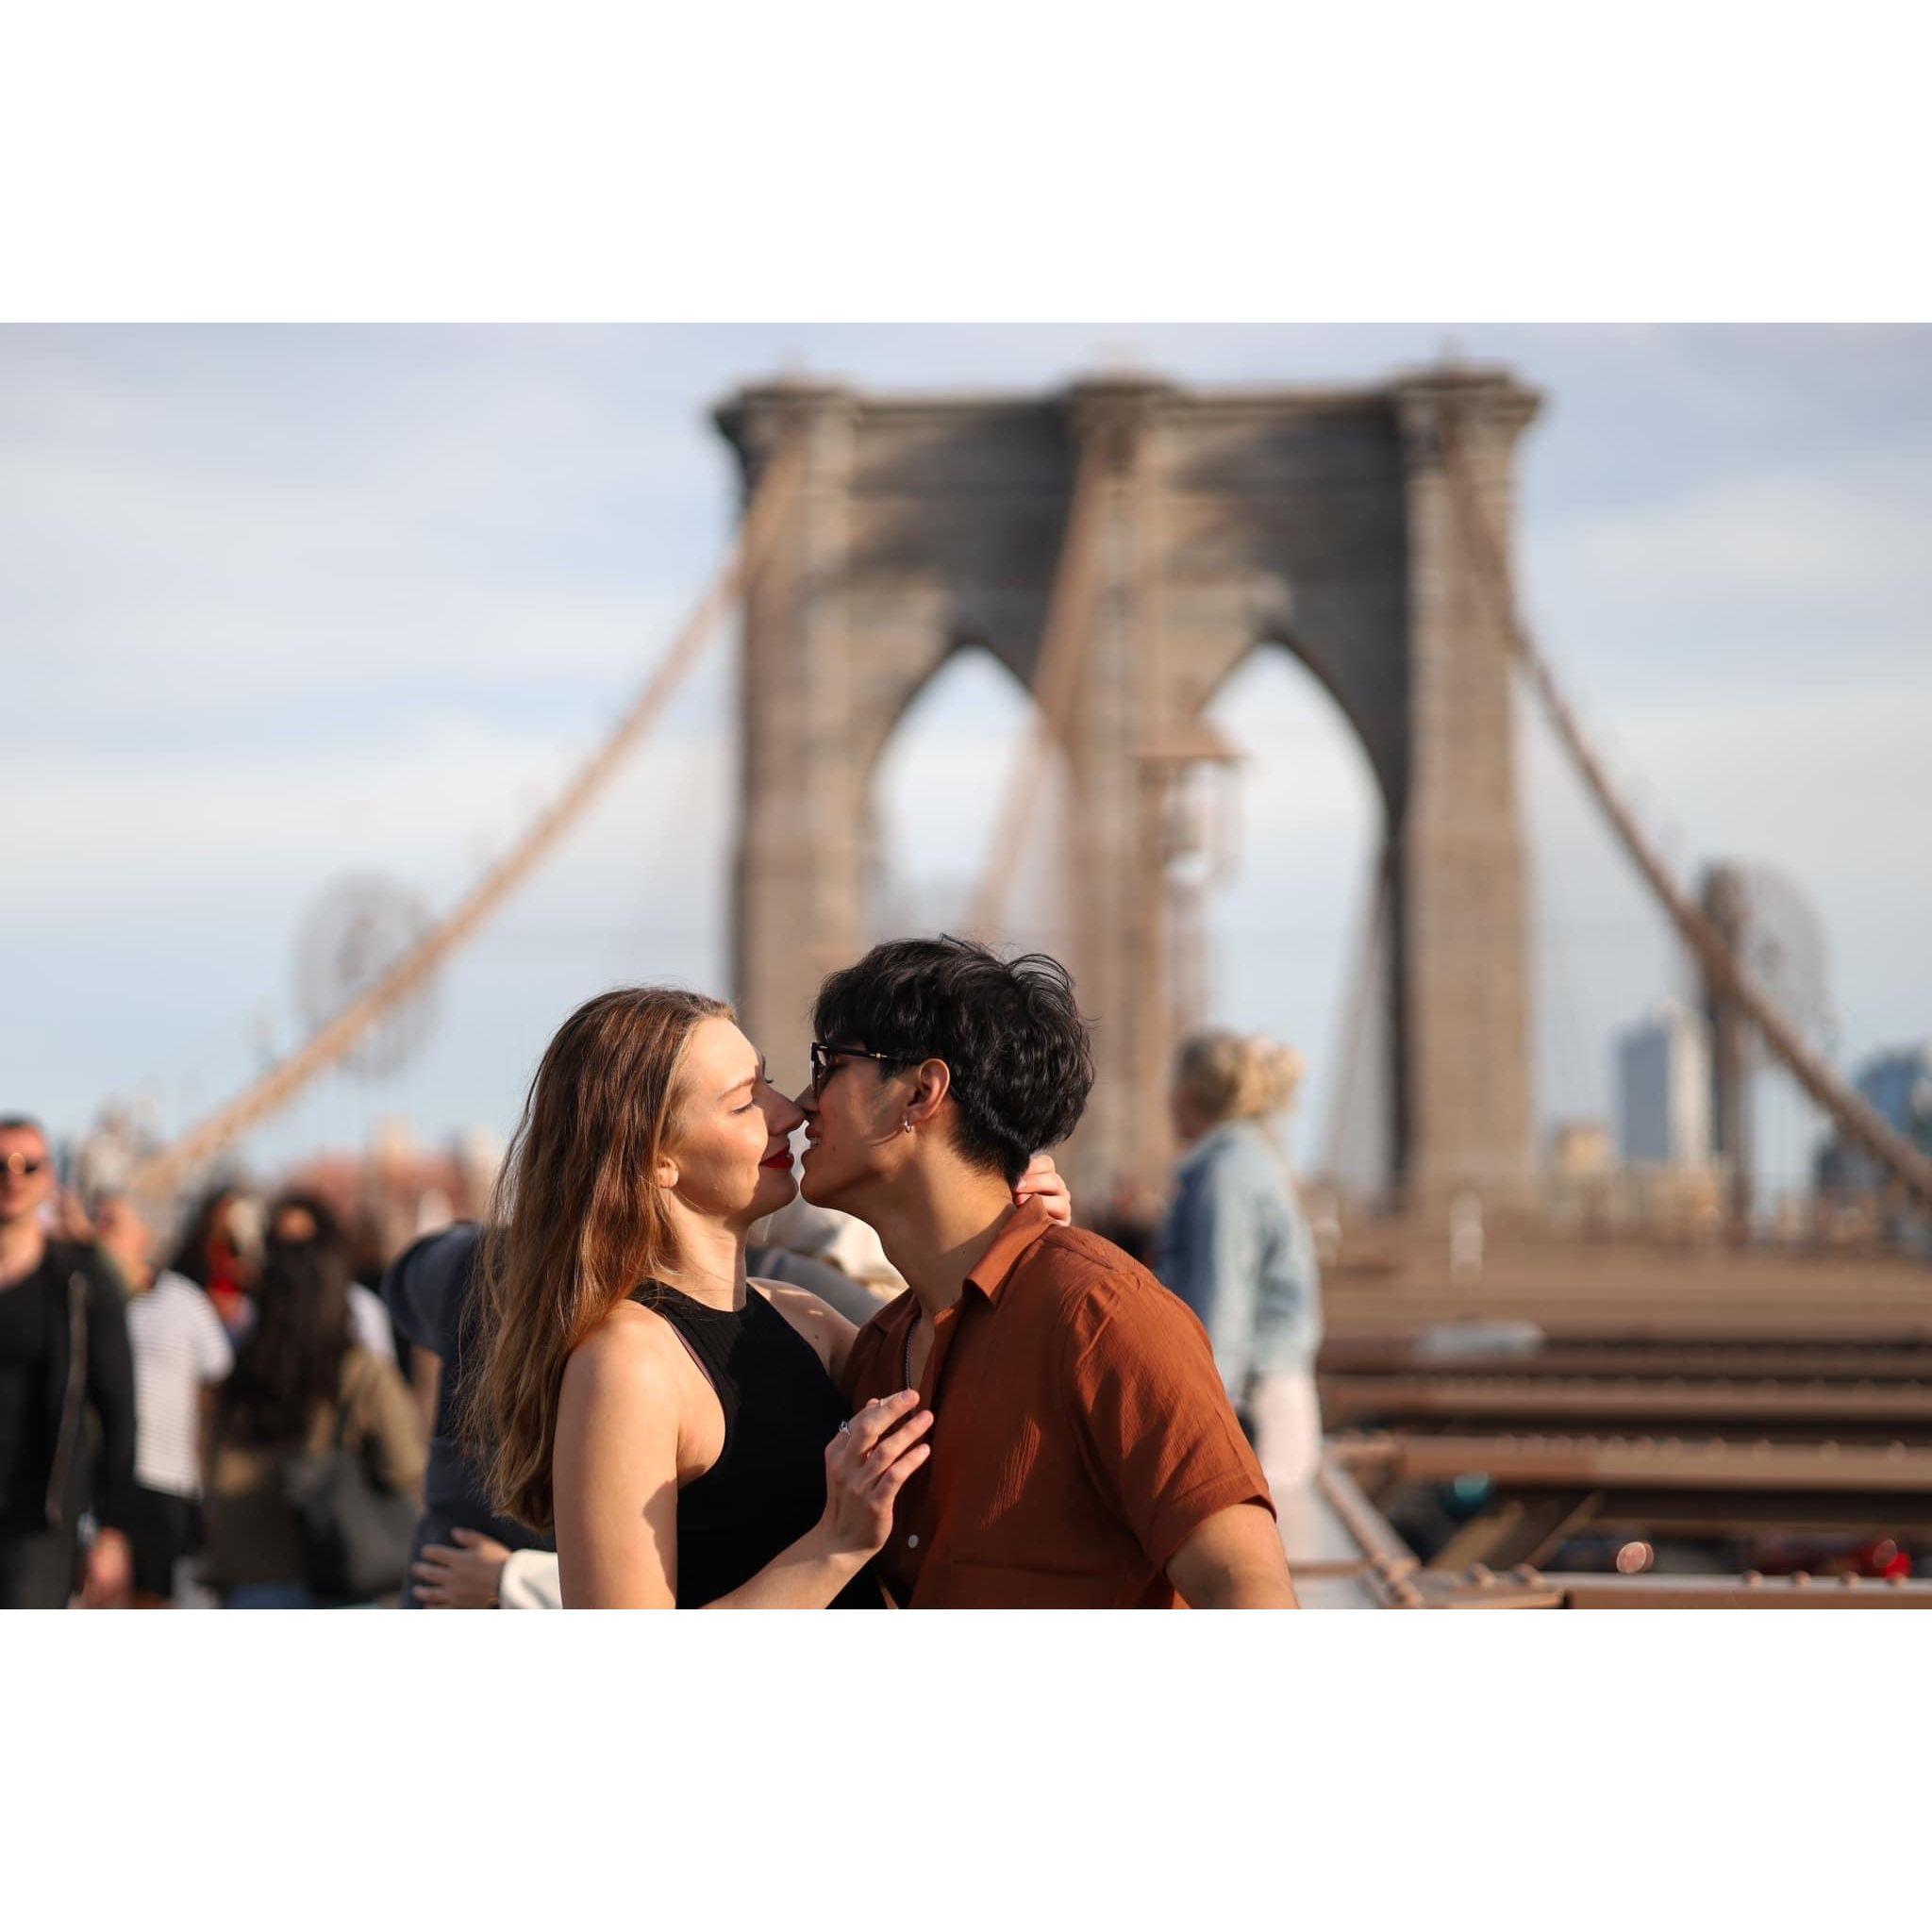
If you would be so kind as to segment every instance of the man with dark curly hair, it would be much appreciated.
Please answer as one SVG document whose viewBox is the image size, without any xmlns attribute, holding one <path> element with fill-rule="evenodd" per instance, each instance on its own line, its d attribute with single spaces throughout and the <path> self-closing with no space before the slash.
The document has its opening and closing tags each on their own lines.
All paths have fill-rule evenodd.
<svg viewBox="0 0 1932 1932">
<path fill-rule="evenodd" d="M 1265 1479 L 1224 1394 L 1203 1327 L 1191 1312 L 1128 1255 L 1088 1231 L 1053 1225 L 1037 1203 L 1015 1208 L 1010 1190 L 1033 1154 L 1064 1141 L 1079 1122 L 1094 1079 L 1090 1040 L 1066 970 L 1044 954 L 1004 959 L 982 945 L 945 937 L 889 941 L 824 981 L 816 1003 L 802 1190 L 808 1200 L 866 1220 L 910 1287 L 860 1331 L 844 1374 L 852 1406 L 914 1387 L 935 1416 L 931 1457 L 902 1491 L 881 1567 L 897 1602 L 913 1607 L 1292 1607 L 1294 1602 Z"/>
</svg>

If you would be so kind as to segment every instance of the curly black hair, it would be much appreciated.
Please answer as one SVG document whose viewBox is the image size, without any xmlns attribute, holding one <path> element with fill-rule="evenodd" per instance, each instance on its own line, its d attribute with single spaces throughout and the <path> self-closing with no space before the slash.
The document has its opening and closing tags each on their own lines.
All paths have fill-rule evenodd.
<svg viewBox="0 0 1932 1932">
<path fill-rule="evenodd" d="M 1088 1025 L 1077 1009 L 1072 977 L 1059 962 L 1040 952 L 1005 959 L 982 944 L 942 934 L 940 938 L 896 940 L 874 946 L 861 960 L 828 976 L 820 989 L 812 1016 L 818 1040 L 887 1057 L 894 1067 L 911 1067 L 929 1058 L 944 1061 L 951 1072 L 960 1155 L 972 1164 L 1015 1183 L 1034 1154 L 1061 1142 L 1074 1131 L 1083 1114 L 1095 1077 Z"/>
</svg>

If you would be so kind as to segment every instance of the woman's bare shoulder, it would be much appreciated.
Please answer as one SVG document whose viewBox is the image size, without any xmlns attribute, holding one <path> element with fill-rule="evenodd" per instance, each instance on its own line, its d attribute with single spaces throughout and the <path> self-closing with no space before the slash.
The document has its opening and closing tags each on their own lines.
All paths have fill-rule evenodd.
<svg viewBox="0 0 1932 1932">
<path fill-rule="evenodd" d="M 671 1325 L 652 1310 L 627 1301 L 618 1305 L 571 1351 L 563 1374 L 563 1395 L 567 1401 L 575 1391 L 580 1400 L 602 1401 L 637 1392 L 659 1393 L 676 1387 L 683 1351 Z"/>
</svg>

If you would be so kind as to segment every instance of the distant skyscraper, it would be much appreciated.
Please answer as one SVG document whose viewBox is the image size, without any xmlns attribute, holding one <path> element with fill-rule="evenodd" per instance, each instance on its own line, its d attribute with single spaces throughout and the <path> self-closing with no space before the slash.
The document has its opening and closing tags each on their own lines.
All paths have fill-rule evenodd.
<svg viewBox="0 0 1932 1932">
<path fill-rule="evenodd" d="M 1620 1037 L 1617 1043 L 1618 1138 L 1620 1156 L 1626 1165 L 1680 1167 L 1705 1164 L 1710 1154 L 1710 1052 L 1707 1024 L 1700 1014 L 1675 1001 L 1666 1001 L 1647 1019 Z"/>
<path fill-rule="evenodd" d="M 1932 1152 L 1932 1041 L 1884 1051 L 1867 1059 L 1854 1081 L 1858 1094 L 1894 1129 L 1924 1151 Z M 1821 1152 L 1817 1176 L 1821 1187 L 1860 1192 L 1877 1191 L 1886 1177 L 1863 1150 L 1834 1137 Z"/>
</svg>

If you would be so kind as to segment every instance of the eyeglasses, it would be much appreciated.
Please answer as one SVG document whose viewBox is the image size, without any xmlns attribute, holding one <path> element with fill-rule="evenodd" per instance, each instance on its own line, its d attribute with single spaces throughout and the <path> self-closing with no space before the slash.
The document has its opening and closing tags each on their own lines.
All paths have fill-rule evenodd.
<svg viewBox="0 0 1932 1932">
<path fill-rule="evenodd" d="M 830 1045 L 815 1041 L 810 1045 L 811 1086 L 814 1098 L 821 1096 L 824 1087 L 842 1060 L 849 1058 L 865 1058 L 890 1066 L 910 1065 L 917 1057 L 891 1056 L 842 1046 Z"/>
<path fill-rule="evenodd" d="M 0 1169 L 9 1174 L 22 1175 L 30 1175 L 40 1173 L 47 1163 L 44 1157 L 37 1158 L 16 1152 L 8 1154 L 0 1163 Z"/>
</svg>

